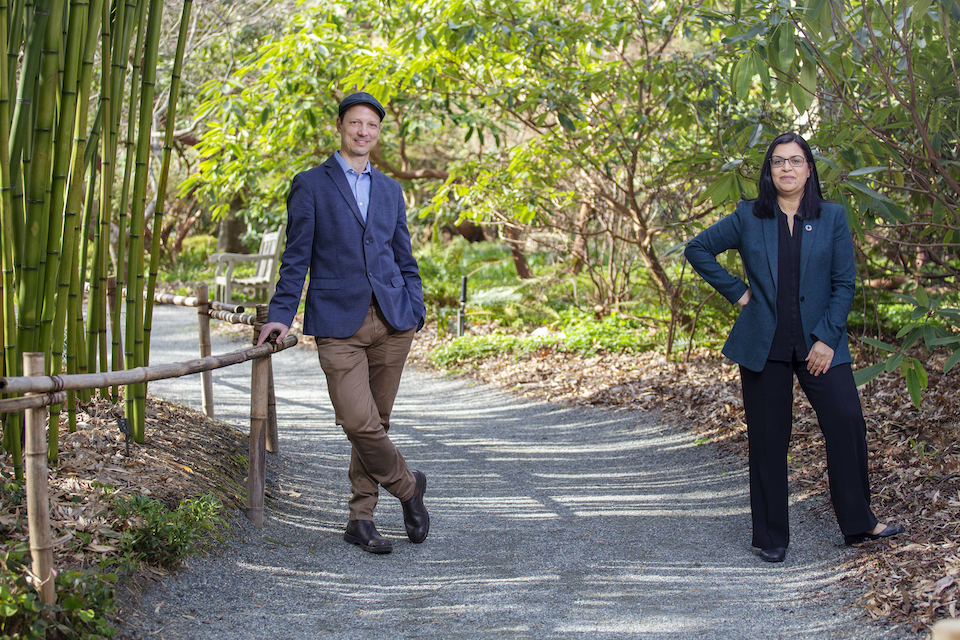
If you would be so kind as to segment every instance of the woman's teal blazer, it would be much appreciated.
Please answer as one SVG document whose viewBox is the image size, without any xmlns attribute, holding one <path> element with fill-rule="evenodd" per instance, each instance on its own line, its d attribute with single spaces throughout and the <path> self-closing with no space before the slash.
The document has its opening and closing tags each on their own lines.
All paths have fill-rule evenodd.
<svg viewBox="0 0 960 640">
<path fill-rule="evenodd" d="M 739 252 L 752 293 L 750 301 L 741 311 L 722 350 L 723 354 L 745 368 L 758 372 L 763 369 L 771 348 L 777 323 L 778 243 L 778 219 L 754 216 L 752 202 L 741 201 L 734 212 L 703 231 L 688 243 L 684 253 L 693 268 L 726 299 L 735 304 L 749 287 L 745 282 L 722 267 L 715 256 L 732 248 Z M 831 366 L 852 362 L 847 341 L 846 321 L 854 296 L 856 275 L 853 246 L 843 206 L 825 201 L 816 220 L 796 220 L 794 231 L 802 233 L 799 284 L 801 324 L 808 352 L 818 339 L 835 351 Z"/>
</svg>

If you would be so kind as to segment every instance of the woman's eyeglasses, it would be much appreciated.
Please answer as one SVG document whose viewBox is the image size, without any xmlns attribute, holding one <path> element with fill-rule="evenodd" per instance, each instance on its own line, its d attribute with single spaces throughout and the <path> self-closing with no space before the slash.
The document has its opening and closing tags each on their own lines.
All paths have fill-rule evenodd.
<svg viewBox="0 0 960 640">
<path fill-rule="evenodd" d="M 795 155 L 787 159 L 777 156 L 771 156 L 770 163 L 773 168 L 782 168 L 787 161 L 792 167 L 801 167 L 807 161 L 804 157 L 799 155 Z"/>
</svg>

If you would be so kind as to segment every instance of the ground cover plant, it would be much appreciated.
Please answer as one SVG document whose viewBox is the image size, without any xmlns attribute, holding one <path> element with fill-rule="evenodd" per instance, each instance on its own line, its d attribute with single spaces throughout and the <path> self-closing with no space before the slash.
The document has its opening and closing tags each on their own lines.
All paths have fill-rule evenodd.
<svg viewBox="0 0 960 640">
<path fill-rule="evenodd" d="M 118 620 L 136 614 L 135 595 L 143 582 L 164 577 L 191 554 L 203 552 L 221 543 L 228 511 L 242 504 L 242 481 L 246 471 L 246 442 L 243 432 L 178 406 L 157 402 L 150 398 L 147 417 L 150 439 L 142 445 L 132 444 L 128 454 L 124 435 L 117 428 L 118 409 L 114 404 L 99 400 L 83 407 L 76 432 L 71 433 L 62 425 L 60 462 L 49 470 L 57 601 L 53 606 L 40 603 L 31 576 L 24 488 L 7 465 L 0 470 L 4 481 L 0 491 L 0 637 L 74 640 L 115 637 Z"/>
</svg>

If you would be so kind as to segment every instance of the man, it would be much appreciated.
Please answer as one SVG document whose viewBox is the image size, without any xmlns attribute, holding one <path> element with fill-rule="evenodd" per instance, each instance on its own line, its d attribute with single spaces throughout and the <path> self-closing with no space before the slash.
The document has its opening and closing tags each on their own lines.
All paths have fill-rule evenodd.
<svg viewBox="0 0 960 640">
<path fill-rule="evenodd" d="M 268 321 L 262 328 L 258 344 L 262 344 L 273 331 L 283 340 L 297 311 L 307 270 L 311 274 L 305 304 L 304 333 L 314 335 L 336 417 L 352 445 L 349 473 L 352 494 L 344 540 L 360 546 L 364 551 L 380 554 L 392 552 L 392 542 L 378 532 L 372 521 L 380 486 L 401 501 L 406 532 L 411 542 L 422 543 L 429 531 L 429 517 L 422 500 L 427 480 L 422 472 L 409 470 L 405 460 L 387 435 L 390 415 L 413 337 L 425 318 L 422 285 L 406 222 L 405 205 L 400 185 L 369 165 L 369 153 L 377 142 L 385 110 L 369 92 L 352 93 L 340 103 L 336 127 L 341 139 L 340 149 L 323 163 L 294 177 L 287 200 L 287 239 L 276 291 L 270 303 Z"/>
</svg>

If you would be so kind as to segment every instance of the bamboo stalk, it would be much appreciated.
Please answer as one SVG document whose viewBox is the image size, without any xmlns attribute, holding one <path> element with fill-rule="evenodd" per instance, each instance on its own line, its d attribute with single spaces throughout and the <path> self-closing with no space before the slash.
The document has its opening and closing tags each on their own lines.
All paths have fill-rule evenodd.
<svg viewBox="0 0 960 640">
<path fill-rule="evenodd" d="M 188 297 L 165 293 L 156 293 L 154 296 L 154 302 L 161 304 L 167 304 L 176 306 L 193 307 L 198 307 L 200 304 L 199 293 L 197 297 Z"/>
<path fill-rule="evenodd" d="M 16 251 L 14 247 L 14 220 L 12 204 L 10 159 L 9 153 L 11 77 L 9 69 L 16 69 L 19 46 L 13 56 L 9 55 L 6 65 L 0 62 L 0 267 L 2 274 L 4 292 L 2 302 L 4 322 L 0 340 L 3 346 L 3 370 L 6 375 L 18 375 L 21 365 L 17 345 L 18 341 L 16 321 Z M 4 450 L 11 451 L 17 480 L 22 480 L 22 465 L 18 463 L 20 435 L 19 415 L 8 417 L 4 424 L 2 441 Z M 0 3 L 0 52 L 8 52 L 8 2 L 3 0 Z M 15 28 L 19 28 L 19 23 L 15 23 Z"/>
<path fill-rule="evenodd" d="M 180 88 L 180 75 L 189 31 L 192 0 L 184 0 L 181 15 L 179 32 L 168 97 L 164 138 L 164 146 L 161 160 L 160 177 L 157 184 L 156 203 L 154 210 L 153 231 L 149 273 L 147 284 L 147 302 L 144 319 L 146 364 L 149 364 L 150 342 L 152 327 L 153 307 L 152 302 L 155 291 L 159 265 L 160 245 L 165 202 L 176 122 L 177 104 Z"/>
<path fill-rule="evenodd" d="M 50 345 L 49 374 L 60 373 L 63 367 L 63 352 L 68 306 L 74 303 L 70 296 L 71 273 L 76 273 L 79 230 L 79 206 L 82 195 L 82 155 L 84 138 L 82 132 L 86 127 L 87 102 L 90 91 L 90 74 L 84 74 L 86 55 L 84 44 L 90 18 L 90 5 L 84 0 L 72 0 L 64 60 L 65 66 L 61 92 L 61 111 L 56 139 L 56 153 L 54 161 L 51 212 L 58 217 L 63 212 L 60 260 L 52 291 L 49 287 L 45 293 L 41 330 L 41 345 Z M 50 423 L 59 425 L 61 410 L 60 402 L 51 406 Z M 54 464 L 58 458 L 58 443 L 51 442 L 47 457 Z M 76 413 L 68 409 L 68 422 L 71 432 L 75 431 Z M 60 432 L 51 430 L 51 439 Z M 78 104 L 84 107 L 78 110 Z"/>
<path fill-rule="evenodd" d="M 199 348 L 201 359 L 210 356 L 212 351 L 210 328 L 210 318 L 208 314 L 208 288 L 207 284 L 200 284 L 197 290 L 199 335 Z M 208 371 L 201 373 L 201 397 L 204 414 L 209 418 L 214 418 L 214 410 L 212 374 Z"/>
<path fill-rule="evenodd" d="M 74 390 L 104 388 L 114 385 L 128 385 L 194 374 L 204 371 L 237 364 L 260 358 L 296 345 L 298 339 L 293 335 L 287 335 L 282 343 L 269 343 L 236 351 L 183 362 L 141 367 L 122 371 L 36 377 L 10 377 L 0 378 L 0 393 L 47 393 L 63 390 Z"/>
<path fill-rule="evenodd" d="M 30 294 L 34 297 L 34 312 L 36 319 L 35 350 L 45 352 L 48 356 L 44 361 L 49 363 L 50 343 L 42 341 L 44 305 L 48 308 L 49 320 L 52 321 L 53 304 L 52 297 L 55 290 L 57 273 L 59 269 L 60 253 L 63 224 L 62 211 L 51 209 L 52 179 L 55 148 L 54 132 L 56 128 L 60 101 L 59 64 L 64 27 L 62 19 L 66 3 L 62 0 L 53 2 L 44 37 L 36 106 L 34 110 L 33 136 L 30 171 L 27 176 L 27 227 L 36 226 L 39 230 L 37 241 L 41 252 L 37 280 L 38 288 Z"/>
<path fill-rule="evenodd" d="M 266 449 L 269 452 L 276 455 L 279 451 L 278 420 L 277 415 L 275 387 L 272 363 L 272 358 L 268 357 L 268 365 L 267 369 L 268 383 L 267 416 L 268 424 Z"/>
<path fill-rule="evenodd" d="M 176 306 L 195 307 L 199 306 L 200 302 L 198 297 L 188 297 L 165 293 L 154 293 L 153 298 L 154 302 L 160 304 L 168 304 Z M 243 314 L 246 308 L 241 305 L 228 304 L 215 300 L 208 300 L 207 304 L 209 309 L 225 311 L 225 312 Z"/>
<path fill-rule="evenodd" d="M 64 391 L 26 396 L 17 398 L 0 399 L 0 414 L 5 413 L 14 413 L 42 407 L 63 404 L 66 400 L 68 392 Z"/>
<path fill-rule="evenodd" d="M 247 492 L 245 510 L 247 517 L 254 526 L 262 526 L 264 518 L 263 509 L 265 485 L 265 464 L 267 420 L 267 368 L 269 364 L 269 358 L 260 358 L 253 361 L 251 377 L 251 410 L 248 458 Z"/>
<path fill-rule="evenodd" d="M 266 378 L 265 389 L 266 433 L 266 450 L 276 454 L 278 447 L 278 433 L 276 415 L 276 406 L 275 391 L 273 383 L 272 358 L 268 357 L 266 365 L 263 370 L 263 374 Z M 257 344 L 263 325 L 267 323 L 269 308 L 267 304 L 256 304 L 256 320 L 253 333 L 253 344 Z"/>
<path fill-rule="evenodd" d="M 65 296 L 70 280 L 63 280 L 76 254 L 76 223 L 77 209 L 67 206 L 68 201 L 70 172 L 79 143 L 75 137 L 78 111 L 77 104 L 79 95 L 84 94 L 84 102 L 89 93 L 89 86 L 85 93 L 80 86 L 81 73 L 82 47 L 88 15 L 89 4 L 85 1 L 71 0 L 67 37 L 64 53 L 64 69 L 61 90 L 61 108 L 57 128 L 50 200 L 51 218 L 56 218 L 62 228 L 59 247 L 48 244 L 48 251 L 59 250 L 60 264 L 47 282 L 44 297 L 41 331 L 41 343 L 50 353 L 48 373 L 57 373 L 62 363 L 62 352 L 66 299 L 57 295 L 58 291 Z M 74 182 L 81 184 L 81 177 L 75 174 Z M 75 171 L 83 171 L 80 165 Z"/>
<path fill-rule="evenodd" d="M 28 140 L 27 132 L 32 120 L 32 106 L 36 82 L 38 78 L 46 27 L 50 14 L 50 6 L 53 0 L 38 0 L 28 23 L 30 27 L 23 53 L 23 60 L 12 122 L 9 149 L 12 195 L 13 239 L 16 264 L 26 263 L 31 269 L 38 264 L 39 256 L 36 256 L 37 262 L 33 262 L 34 256 L 29 257 L 22 255 L 26 250 L 36 254 L 40 247 L 24 241 L 25 227 L 22 189 L 24 161 L 21 155 Z M 33 339 L 28 325 L 25 338 L 32 343 Z"/>
<path fill-rule="evenodd" d="M 108 314 L 111 320 L 111 333 L 113 342 L 112 347 L 112 358 L 113 370 L 123 370 L 124 364 L 122 356 L 123 350 L 123 337 L 118 324 L 119 318 L 119 306 L 116 301 L 117 287 L 117 276 L 112 275 L 107 278 L 107 304 Z M 119 399 L 119 387 L 113 386 L 110 393 L 111 400 L 116 403 Z"/>
<path fill-rule="evenodd" d="M 208 315 L 212 318 L 227 322 L 234 324 L 242 324 L 252 326 L 256 323 L 256 316 L 249 314 L 231 313 L 223 311 L 211 310 Z"/>
<path fill-rule="evenodd" d="M 114 86 L 112 95 L 117 104 L 121 104 L 122 83 L 126 75 L 126 63 L 132 30 L 136 24 L 137 39 L 134 46 L 132 71 L 130 79 L 129 103 L 124 158 L 124 171 L 121 183 L 121 193 L 117 210 L 118 237 L 115 266 L 120 290 L 124 290 L 127 283 L 125 278 L 129 275 L 125 266 L 126 220 L 133 166 L 132 157 L 133 138 L 136 127 L 136 107 L 139 91 L 140 64 L 143 38 L 143 20 L 145 12 L 146 2 L 141 0 L 138 7 L 129 2 L 116 4 L 118 13 L 123 13 L 123 30 L 120 38 L 115 39 L 113 63 L 114 69 Z M 115 153 L 119 142 L 118 135 L 121 109 L 113 109 L 115 115 L 110 126 L 112 145 Z M 113 329 L 114 336 L 118 336 L 122 333 L 120 321 L 120 306 L 113 315 L 115 323 Z M 123 368 L 118 363 L 121 357 L 117 354 L 114 369 Z M 122 357 L 126 362 L 125 353 Z"/>
<path fill-rule="evenodd" d="M 26 422 L 27 428 L 25 448 L 27 508 L 31 555 L 33 560 L 33 573 L 40 582 L 37 586 L 42 602 L 52 605 L 56 599 L 55 585 L 53 579 L 53 562 L 49 512 L 47 456 L 47 444 L 44 430 L 46 419 L 46 407 L 28 410 Z M 24 370 L 27 376 L 43 375 L 44 371 L 44 353 L 31 352 L 24 354 Z"/>
</svg>

